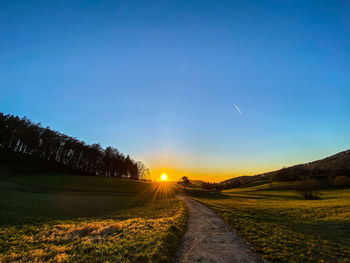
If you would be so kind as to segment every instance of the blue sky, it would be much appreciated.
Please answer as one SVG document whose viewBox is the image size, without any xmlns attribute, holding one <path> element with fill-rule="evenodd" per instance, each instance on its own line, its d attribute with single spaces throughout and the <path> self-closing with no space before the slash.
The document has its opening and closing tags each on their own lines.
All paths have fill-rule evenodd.
<svg viewBox="0 0 350 263">
<path fill-rule="evenodd" d="M 168 172 L 171 179 L 187 173 L 190 177 L 217 180 L 237 175 L 257 173 L 319 158 L 350 148 L 350 4 L 346 1 L 104 1 L 0 1 L 0 111 L 28 117 L 35 121 L 90 143 L 99 142 L 104 146 L 111 145 L 143 161 L 153 169 L 154 177 L 163 171 Z M 237 103 L 243 114 L 234 109 Z"/>
</svg>

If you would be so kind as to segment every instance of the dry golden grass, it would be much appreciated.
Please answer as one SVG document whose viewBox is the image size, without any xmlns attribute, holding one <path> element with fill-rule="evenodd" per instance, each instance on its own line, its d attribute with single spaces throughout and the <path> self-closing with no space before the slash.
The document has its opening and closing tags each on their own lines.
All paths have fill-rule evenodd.
<svg viewBox="0 0 350 263">
<path fill-rule="evenodd" d="M 125 220 L 97 220 L 93 222 L 62 222 L 58 224 L 51 225 L 10 227 L 5 227 L 0 230 L 0 235 L 9 237 L 4 242 L 9 250 L 1 255 L 1 262 L 100 262 L 101 259 L 108 260 L 116 260 L 117 257 L 119 262 L 127 262 L 144 261 L 143 256 L 147 253 L 152 256 L 152 253 L 161 251 L 161 247 L 165 245 L 166 236 L 174 226 L 178 232 L 182 230 L 177 228 L 179 224 L 184 219 L 185 207 L 177 200 L 169 200 L 172 206 L 178 210 L 176 214 L 161 218 L 152 219 L 136 218 Z M 146 257 L 146 261 L 152 259 Z M 99 257 L 94 259 L 93 255 Z M 103 251 L 102 255 L 98 255 Z"/>
<path fill-rule="evenodd" d="M 0 177 L 0 206 L 3 217 L 0 218 L 0 262 L 129 262 L 171 262 L 185 227 L 187 215 L 186 209 L 182 202 L 175 197 L 173 189 L 167 184 L 154 184 L 113 179 L 58 175 L 54 176 L 38 176 L 27 175 L 15 177 Z M 7 181 L 13 182 L 12 189 L 8 187 Z"/>
</svg>

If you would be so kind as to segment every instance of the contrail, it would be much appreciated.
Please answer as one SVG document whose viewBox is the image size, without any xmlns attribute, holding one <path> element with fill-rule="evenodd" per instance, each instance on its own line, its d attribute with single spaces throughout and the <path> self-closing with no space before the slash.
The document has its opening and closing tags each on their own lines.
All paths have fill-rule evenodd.
<svg viewBox="0 0 350 263">
<path fill-rule="evenodd" d="M 240 109 L 235 103 L 234 105 L 235 107 L 240 114 L 243 115 L 243 114 Z"/>
</svg>

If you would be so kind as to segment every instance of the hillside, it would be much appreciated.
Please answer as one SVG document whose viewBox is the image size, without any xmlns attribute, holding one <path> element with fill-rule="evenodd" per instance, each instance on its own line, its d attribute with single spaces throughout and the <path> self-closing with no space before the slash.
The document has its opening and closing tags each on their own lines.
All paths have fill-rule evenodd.
<svg viewBox="0 0 350 263">
<path fill-rule="evenodd" d="M 220 184 L 224 185 L 227 184 L 233 184 L 237 183 L 237 187 L 239 183 L 239 185 L 242 185 L 250 183 L 264 179 L 264 176 L 260 174 L 259 175 L 249 176 L 241 176 L 229 179 L 226 180 L 219 183 Z"/>
<path fill-rule="evenodd" d="M 302 164 L 298 164 L 293 166 L 274 171 L 269 172 L 252 176 L 242 176 L 233 178 L 220 182 L 221 185 L 232 184 L 238 183 L 242 185 L 265 179 L 276 179 L 282 181 L 292 181 L 300 179 L 300 177 L 307 176 L 314 178 L 322 179 L 329 178 L 327 177 L 333 178 L 340 175 L 344 175 L 350 177 L 350 150 L 347 150 L 319 160 L 318 160 Z"/>
</svg>

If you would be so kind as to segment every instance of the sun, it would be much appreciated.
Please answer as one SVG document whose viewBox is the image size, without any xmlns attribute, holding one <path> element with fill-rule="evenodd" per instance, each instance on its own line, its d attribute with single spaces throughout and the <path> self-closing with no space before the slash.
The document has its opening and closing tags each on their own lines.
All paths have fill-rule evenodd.
<svg viewBox="0 0 350 263">
<path fill-rule="evenodd" d="M 167 177 L 167 173 L 166 175 L 165 173 L 161 175 L 161 181 L 167 181 L 168 175 Z"/>
</svg>

